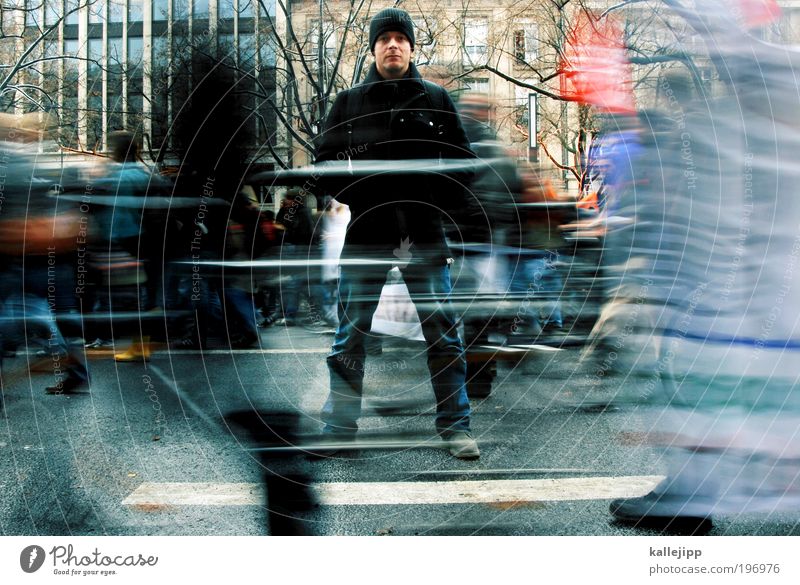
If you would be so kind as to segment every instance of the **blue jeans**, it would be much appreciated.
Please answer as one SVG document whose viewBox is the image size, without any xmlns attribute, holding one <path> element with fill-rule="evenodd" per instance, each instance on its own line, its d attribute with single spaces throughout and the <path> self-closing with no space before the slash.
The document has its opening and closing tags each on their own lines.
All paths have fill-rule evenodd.
<svg viewBox="0 0 800 585">
<path fill-rule="evenodd" d="M 551 324 L 559 328 L 563 327 L 563 322 L 560 299 L 562 294 L 563 284 L 560 274 L 554 263 L 558 258 L 558 253 L 550 251 L 533 251 L 527 250 L 519 257 L 521 268 L 512 276 L 511 287 L 512 292 L 526 294 L 519 311 L 520 316 L 536 321 L 542 327 Z M 537 310 L 532 310 L 531 303 L 545 301 Z"/>
<path fill-rule="evenodd" d="M 428 367 L 437 404 L 436 427 L 438 433 L 445 436 L 454 431 L 469 431 L 471 411 L 465 388 L 466 366 L 462 342 L 457 331 L 457 319 L 448 299 L 451 289 L 449 266 L 410 266 L 403 271 L 403 278 L 417 309 L 428 348 Z M 343 267 L 339 285 L 339 323 L 332 348 L 327 360 L 330 376 L 330 393 L 322 411 L 322 419 L 325 424 L 324 434 L 353 435 L 357 430 L 357 420 L 361 413 L 365 356 L 365 340 L 370 333 L 372 318 L 377 307 L 387 272 L 385 268 Z M 426 303 L 417 303 L 417 297 L 425 297 Z"/>
</svg>

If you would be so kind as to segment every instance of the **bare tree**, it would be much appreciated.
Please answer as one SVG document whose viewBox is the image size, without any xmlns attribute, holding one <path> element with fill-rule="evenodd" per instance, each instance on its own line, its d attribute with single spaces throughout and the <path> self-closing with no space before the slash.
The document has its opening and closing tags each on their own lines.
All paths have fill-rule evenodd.
<svg viewBox="0 0 800 585">
<path fill-rule="evenodd" d="M 632 69 L 632 89 L 641 108 L 659 105 L 658 81 L 666 71 L 677 68 L 686 72 L 694 82 L 695 92 L 702 95 L 719 76 L 716 71 L 712 72 L 691 26 L 675 9 L 684 3 L 679 0 L 631 0 L 606 3 L 582 0 L 520 0 L 507 5 L 502 22 L 494 23 L 494 31 L 488 35 L 487 47 L 482 59 L 471 63 L 458 75 L 463 78 L 484 71 L 520 89 L 521 94 L 532 92 L 540 97 L 538 133 L 536 140 L 542 153 L 555 166 L 582 183 L 586 172 L 586 153 L 593 138 L 598 132 L 597 109 L 583 103 L 573 104 L 574 98 L 562 86 L 566 64 L 572 50 L 572 34 L 579 22 L 594 23 L 601 28 L 608 19 L 615 18 L 621 25 L 623 47 Z M 515 107 L 506 109 L 506 122 L 518 140 L 527 139 L 527 104 L 520 100 Z M 463 0 L 462 9 L 465 17 L 476 2 Z M 463 51 L 470 51 L 465 33 L 461 39 Z"/>
<path fill-rule="evenodd" d="M 96 152 L 102 148 L 101 132 L 91 132 L 92 125 L 105 114 L 103 103 L 94 97 L 101 94 L 103 72 L 119 73 L 119 64 L 109 55 L 107 67 L 102 60 L 102 50 L 95 55 L 92 50 L 80 47 L 76 39 L 65 39 L 63 32 L 68 26 L 77 29 L 79 14 L 95 10 L 101 4 L 96 0 L 66 0 L 65 4 L 35 0 L 4 0 L 0 20 L 0 111 L 20 113 L 36 112 L 47 113 L 47 120 L 57 120 L 57 134 L 61 147 L 86 152 Z M 89 107 L 80 107 L 79 94 L 82 90 L 87 92 Z M 87 142 L 80 140 L 78 129 L 88 127 L 90 138 Z"/>
</svg>

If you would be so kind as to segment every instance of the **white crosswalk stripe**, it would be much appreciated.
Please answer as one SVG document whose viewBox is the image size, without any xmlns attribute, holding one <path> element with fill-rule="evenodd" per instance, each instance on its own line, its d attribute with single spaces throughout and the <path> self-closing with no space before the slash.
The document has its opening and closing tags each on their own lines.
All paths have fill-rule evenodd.
<svg viewBox="0 0 800 585">
<path fill-rule="evenodd" d="M 622 498 L 642 496 L 652 490 L 664 478 L 660 476 L 622 476 L 618 477 L 590 477 L 546 479 L 412 482 L 349 482 L 312 484 L 311 490 L 316 500 L 322 505 L 337 506 L 368 505 L 417 505 L 517 503 Z M 252 483 L 161 483 L 149 482 L 142 484 L 122 502 L 129 506 L 238 506 L 259 505 L 264 503 L 263 485 Z"/>
</svg>

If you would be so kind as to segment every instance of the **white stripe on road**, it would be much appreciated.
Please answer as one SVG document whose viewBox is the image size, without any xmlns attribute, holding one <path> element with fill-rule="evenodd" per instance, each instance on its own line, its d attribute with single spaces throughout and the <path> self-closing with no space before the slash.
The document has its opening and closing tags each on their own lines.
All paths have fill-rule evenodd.
<svg viewBox="0 0 800 585">
<path fill-rule="evenodd" d="M 607 499 L 637 497 L 647 493 L 663 480 L 664 476 L 625 476 L 619 477 L 562 478 L 558 479 L 463 481 L 419 482 L 369 482 L 312 484 L 311 490 L 319 504 L 334 506 L 361 505 L 416 505 L 520 503 L 554 501 Z M 236 506 L 261 505 L 265 503 L 263 485 L 252 483 L 143 483 L 122 502 L 129 506 Z"/>
<path fill-rule="evenodd" d="M 165 349 L 161 350 L 157 347 L 154 347 L 151 359 L 165 358 L 171 355 L 194 356 L 220 355 L 261 354 L 325 354 L 330 353 L 330 347 L 314 349 L 315 348 L 292 348 L 270 349 L 248 348 L 250 349 L 212 349 L 208 350 L 186 349 Z M 94 358 L 111 356 L 117 352 L 113 349 L 91 349 L 86 351 L 89 358 Z M 35 352 L 30 352 L 31 356 Z"/>
<path fill-rule="evenodd" d="M 165 385 L 173 391 L 181 404 L 182 409 L 184 404 L 188 406 L 191 411 L 199 418 L 205 422 L 212 429 L 218 428 L 219 424 L 212 420 L 200 406 L 191 398 L 189 394 L 181 390 L 176 381 L 171 379 L 156 366 L 150 364 L 147 368 L 159 377 Z"/>
<path fill-rule="evenodd" d="M 184 355 L 228 355 L 251 354 L 325 354 L 330 353 L 330 347 L 317 349 L 309 348 L 260 349 L 259 348 L 241 349 L 237 349 L 233 350 L 229 349 L 195 350 L 178 350 L 170 349 L 163 354 Z M 159 353 L 154 355 L 158 357 Z"/>
</svg>

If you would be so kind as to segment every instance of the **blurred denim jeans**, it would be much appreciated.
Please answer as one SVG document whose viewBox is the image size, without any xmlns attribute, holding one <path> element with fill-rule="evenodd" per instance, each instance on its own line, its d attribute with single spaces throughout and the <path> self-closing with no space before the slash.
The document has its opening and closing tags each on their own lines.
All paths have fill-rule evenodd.
<svg viewBox="0 0 800 585">
<path fill-rule="evenodd" d="M 428 264 L 420 266 L 412 265 L 403 270 L 403 278 L 416 305 L 427 346 L 427 360 L 436 401 L 436 429 L 439 434 L 446 435 L 454 431 L 469 431 L 471 411 L 465 388 L 466 364 L 462 342 L 458 334 L 456 316 L 448 298 L 451 291 L 450 270 L 448 265 L 434 266 Z M 339 323 L 331 351 L 327 359 L 330 375 L 330 393 L 322 411 L 322 420 L 325 424 L 324 434 L 353 435 L 358 429 L 357 421 L 360 417 L 366 356 L 365 343 L 370 334 L 372 318 L 378 304 L 387 273 L 387 268 L 343 267 L 339 287 Z M 424 303 L 417 303 L 417 297 L 426 299 Z"/>
</svg>

